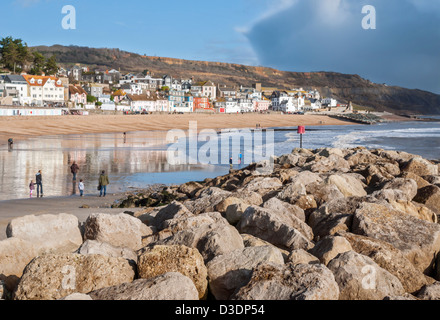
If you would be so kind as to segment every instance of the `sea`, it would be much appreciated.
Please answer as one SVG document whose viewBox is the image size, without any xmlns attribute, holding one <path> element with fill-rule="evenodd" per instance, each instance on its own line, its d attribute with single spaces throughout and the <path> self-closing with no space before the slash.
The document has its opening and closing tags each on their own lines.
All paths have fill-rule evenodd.
<svg viewBox="0 0 440 320">
<path fill-rule="evenodd" d="M 240 138 L 238 145 L 230 139 L 226 154 L 222 154 L 221 143 L 223 135 L 235 136 L 243 132 L 219 132 L 208 140 L 200 139 L 196 142 L 184 136 L 177 140 L 169 141 L 163 132 L 128 132 L 126 138 L 117 133 L 51 136 L 36 137 L 16 142 L 13 150 L 8 150 L 7 145 L 0 145 L 0 201 L 29 198 L 29 184 L 32 179 L 35 183 L 35 173 L 42 169 L 44 194 L 47 197 L 65 197 L 78 196 L 77 184 L 81 178 L 85 185 L 85 196 L 94 196 L 98 195 L 97 182 L 101 171 L 105 170 L 111 180 L 108 192 L 115 193 L 130 192 L 156 184 L 170 185 L 213 178 L 228 173 L 230 168 L 229 160 L 232 156 L 234 169 L 243 168 L 256 158 L 249 160 L 248 153 L 259 149 L 259 158 L 267 156 L 266 152 L 279 156 L 289 153 L 301 145 L 301 140 L 296 127 L 289 128 L 270 128 L 262 133 L 261 145 L 256 143 L 256 133 Z M 302 135 L 302 147 L 309 149 L 314 149 L 330 147 L 339 148 L 351 148 L 360 146 L 408 152 L 432 160 L 440 160 L 440 117 L 436 116 L 439 122 L 395 122 L 370 125 L 320 126 L 306 128 L 306 132 Z M 73 161 L 77 162 L 80 168 L 77 181 L 73 183 L 70 167 Z M 179 152 L 184 156 L 180 162 L 169 160 Z M 205 155 L 202 161 L 191 156 Z M 244 155 L 240 164 L 239 153 Z M 253 144 L 247 143 L 246 139 L 253 140 Z M 208 143 L 211 147 L 206 153 Z M 215 160 L 208 163 L 207 158 Z M 215 145 L 220 146 L 216 151 Z"/>
</svg>

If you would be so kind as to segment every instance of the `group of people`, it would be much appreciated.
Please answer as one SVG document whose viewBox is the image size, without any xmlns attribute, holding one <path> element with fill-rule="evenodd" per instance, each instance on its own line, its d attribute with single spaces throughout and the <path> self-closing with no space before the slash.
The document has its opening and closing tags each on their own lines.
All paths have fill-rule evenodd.
<svg viewBox="0 0 440 320">
<path fill-rule="evenodd" d="M 42 173 L 40 169 L 36 175 L 35 184 L 32 179 L 29 185 L 30 194 L 30 198 L 32 198 L 36 188 L 37 194 L 37 198 L 43 197 L 43 184 Z M 103 169 L 99 178 L 98 185 L 98 189 L 100 192 L 100 197 L 105 197 L 107 193 L 107 186 L 110 184 L 108 176 Z M 75 186 L 77 179 L 77 175 L 79 171 L 79 167 L 75 160 L 70 167 L 71 172 L 73 176 L 73 181 Z M 80 179 L 80 182 L 78 184 L 78 189 L 81 197 L 85 196 L 84 195 L 85 185 L 83 179 Z"/>
</svg>

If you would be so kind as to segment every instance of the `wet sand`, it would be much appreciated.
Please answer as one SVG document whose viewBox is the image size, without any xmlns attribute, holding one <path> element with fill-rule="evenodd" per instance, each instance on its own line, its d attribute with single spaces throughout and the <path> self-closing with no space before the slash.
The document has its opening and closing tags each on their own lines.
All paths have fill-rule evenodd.
<svg viewBox="0 0 440 320">
<path fill-rule="evenodd" d="M 16 140 L 39 136 L 50 135 L 82 134 L 93 133 L 110 133 L 144 131 L 167 131 L 173 129 L 187 130 L 190 121 L 197 121 L 198 130 L 209 129 L 221 130 L 227 128 L 255 128 L 256 124 L 260 124 L 262 128 L 277 127 L 292 127 L 301 125 L 308 126 L 333 125 L 352 125 L 352 123 L 343 121 L 320 115 L 291 115 L 250 113 L 246 114 L 224 114 L 214 115 L 193 113 L 180 115 L 163 114 L 143 115 L 102 115 L 74 116 L 10 117 L 0 117 L 0 144 L 6 143 L 7 139 L 12 137 Z"/>
<path fill-rule="evenodd" d="M 67 197 L 39 198 L 3 201 L 0 206 L 0 241 L 6 239 L 6 229 L 8 224 L 12 219 L 29 215 L 36 215 L 51 214 L 56 215 L 62 213 L 66 213 L 74 215 L 82 222 L 86 221 L 87 217 L 94 213 L 102 213 L 117 214 L 125 211 L 128 209 L 114 209 L 110 207 L 114 202 L 123 198 L 125 193 L 109 194 L 104 198 L 94 195 L 90 195 L 82 198 L 78 196 Z M 90 206 L 88 208 L 79 208 L 84 205 Z"/>
</svg>

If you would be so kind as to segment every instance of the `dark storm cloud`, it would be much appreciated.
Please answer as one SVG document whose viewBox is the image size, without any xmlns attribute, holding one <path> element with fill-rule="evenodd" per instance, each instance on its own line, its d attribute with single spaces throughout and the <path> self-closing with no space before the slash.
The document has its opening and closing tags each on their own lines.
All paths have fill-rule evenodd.
<svg viewBox="0 0 440 320">
<path fill-rule="evenodd" d="M 425 90 L 440 93 L 440 0 L 385 0 L 298 0 L 288 8 L 256 23 L 246 34 L 261 64 L 268 65 L 284 70 L 295 71 L 332 71 L 359 75 L 375 82 Z M 362 13 L 362 9 L 366 4 L 376 7 L 376 30 L 366 30 L 362 28 L 362 21 L 366 15 Z"/>
</svg>

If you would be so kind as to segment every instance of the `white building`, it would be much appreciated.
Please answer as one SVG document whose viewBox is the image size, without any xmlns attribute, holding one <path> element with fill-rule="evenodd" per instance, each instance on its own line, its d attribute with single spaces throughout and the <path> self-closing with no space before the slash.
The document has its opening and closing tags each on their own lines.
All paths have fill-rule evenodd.
<svg viewBox="0 0 440 320">
<path fill-rule="evenodd" d="M 29 104 L 33 104 L 43 106 L 45 106 L 64 103 L 65 99 L 65 93 L 64 86 L 62 82 L 59 78 L 54 77 L 44 76 L 25 75 L 23 76 L 26 81 L 28 85 L 27 99 Z"/>
<path fill-rule="evenodd" d="M 325 98 L 321 100 L 322 107 L 323 106 L 330 107 L 337 107 L 338 102 L 337 101 L 336 99 L 330 98 Z"/>
</svg>

